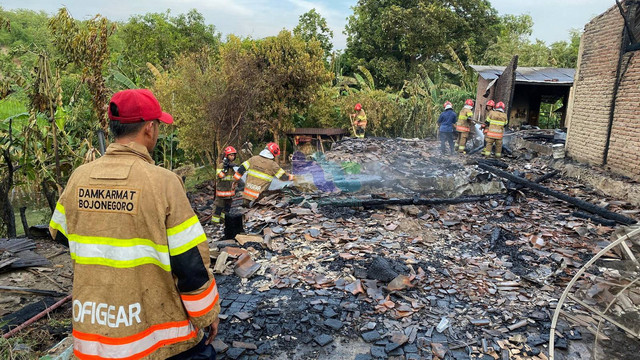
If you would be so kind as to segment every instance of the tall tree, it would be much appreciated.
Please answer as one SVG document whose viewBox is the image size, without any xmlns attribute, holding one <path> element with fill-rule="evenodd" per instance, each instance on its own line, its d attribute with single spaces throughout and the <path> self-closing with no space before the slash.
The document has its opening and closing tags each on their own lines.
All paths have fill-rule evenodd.
<svg viewBox="0 0 640 360">
<path fill-rule="evenodd" d="M 169 10 L 163 13 L 151 13 L 133 16 L 124 24 L 119 27 L 114 37 L 115 52 L 122 61 L 121 70 L 128 76 L 144 84 L 148 83 L 151 79 L 145 77 L 148 73 L 145 63 L 150 63 L 157 67 L 165 68 L 171 65 L 178 56 L 184 53 L 194 53 L 206 48 L 217 50 L 220 43 L 220 35 L 213 25 L 207 25 L 203 15 L 193 8 L 188 13 L 172 16 Z"/>
<path fill-rule="evenodd" d="M 104 17 L 97 15 L 88 21 L 81 23 L 72 18 L 66 8 L 61 8 L 56 16 L 49 21 L 49 26 L 54 37 L 53 42 L 69 63 L 73 63 L 82 70 L 83 80 L 87 85 L 92 96 L 94 110 L 101 127 L 105 133 L 108 133 L 107 106 L 111 93 L 105 83 L 103 72 L 109 61 L 109 53 L 108 40 L 114 31 L 116 27 Z"/>
<path fill-rule="evenodd" d="M 294 35 L 302 37 L 307 42 L 314 40 L 320 41 L 321 46 L 325 53 L 325 58 L 329 57 L 333 48 L 332 42 L 333 36 L 333 31 L 328 26 L 326 19 L 315 10 L 317 9 L 312 9 L 300 16 L 298 24 L 293 31 Z"/>
<path fill-rule="evenodd" d="M 313 102 L 321 90 L 321 86 L 331 80 L 331 73 L 326 69 L 323 59 L 324 53 L 318 42 L 307 43 L 301 39 L 292 35 L 289 31 L 283 30 L 276 36 L 254 42 L 253 51 L 256 57 L 258 69 L 262 75 L 258 85 L 261 91 L 258 106 L 255 113 L 260 122 L 273 134 L 275 142 L 279 143 L 282 135 L 285 131 L 292 127 L 293 115 L 301 112 Z"/>
<path fill-rule="evenodd" d="M 418 64 L 426 64 L 439 61 L 447 56 L 449 47 L 457 49 L 468 43 L 473 55 L 481 54 L 498 32 L 499 22 L 496 11 L 487 0 L 359 0 L 354 9 L 354 14 L 349 17 L 346 32 L 348 36 L 347 45 L 347 53 L 355 66 L 364 65 L 372 71 L 378 83 L 384 86 L 389 85 L 400 88 L 409 74 L 415 73 Z"/>
<path fill-rule="evenodd" d="M 481 57 L 483 62 L 490 65 L 507 65 L 514 55 L 519 55 L 518 66 L 566 67 L 571 68 L 576 66 L 580 40 L 580 32 L 576 30 L 570 32 L 570 41 L 561 41 L 553 43 L 549 46 L 540 39 L 531 42 L 530 38 L 534 22 L 530 15 L 524 14 L 522 15 L 505 15 L 500 18 L 500 33 Z"/>
</svg>

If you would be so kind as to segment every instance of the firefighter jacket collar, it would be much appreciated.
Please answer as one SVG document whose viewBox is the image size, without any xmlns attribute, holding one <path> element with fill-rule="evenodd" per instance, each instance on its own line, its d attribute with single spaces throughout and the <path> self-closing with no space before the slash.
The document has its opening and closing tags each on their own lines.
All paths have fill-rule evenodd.
<svg viewBox="0 0 640 360">
<path fill-rule="evenodd" d="M 106 155 L 127 155 L 134 154 L 142 158 L 147 162 L 151 164 L 155 164 L 154 160 L 151 157 L 147 149 L 144 145 L 135 142 L 131 142 L 126 144 L 113 143 L 109 145 L 106 151 Z"/>
<path fill-rule="evenodd" d="M 272 153 L 267 149 L 263 149 L 260 153 L 259 155 L 265 158 L 270 159 L 274 159 L 274 157 Z"/>
</svg>

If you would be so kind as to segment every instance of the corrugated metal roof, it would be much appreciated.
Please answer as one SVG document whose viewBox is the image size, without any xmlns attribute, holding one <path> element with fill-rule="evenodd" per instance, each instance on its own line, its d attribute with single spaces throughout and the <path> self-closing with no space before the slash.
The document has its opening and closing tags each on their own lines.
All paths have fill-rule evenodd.
<svg viewBox="0 0 640 360">
<path fill-rule="evenodd" d="M 572 85 L 574 80 L 575 69 L 569 68 L 556 68 L 534 67 L 518 67 L 516 70 L 516 83 L 554 84 L 565 85 Z M 493 80 L 499 77 L 506 68 L 502 66 L 493 66 L 471 65 L 472 68 L 483 78 L 487 80 Z"/>
</svg>

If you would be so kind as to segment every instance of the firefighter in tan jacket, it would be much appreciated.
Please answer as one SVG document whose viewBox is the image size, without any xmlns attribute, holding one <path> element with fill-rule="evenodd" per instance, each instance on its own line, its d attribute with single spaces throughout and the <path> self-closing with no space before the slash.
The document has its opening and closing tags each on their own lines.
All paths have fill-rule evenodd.
<svg viewBox="0 0 640 360">
<path fill-rule="evenodd" d="M 490 112 L 486 119 L 488 126 L 485 137 L 486 141 L 486 145 L 482 153 L 485 157 L 491 155 L 493 145 L 495 144 L 495 156 L 499 158 L 502 156 L 502 145 L 504 133 L 504 129 L 508 121 L 505 111 L 505 104 L 502 102 L 498 102 L 495 107 L 495 109 Z"/>
<path fill-rule="evenodd" d="M 456 124 L 456 130 L 459 135 L 457 143 L 458 145 L 457 151 L 462 153 L 466 153 L 466 143 L 469 136 L 470 130 L 473 125 L 473 111 L 474 101 L 471 99 L 467 99 L 464 106 L 459 113 L 458 120 Z"/>
<path fill-rule="evenodd" d="M 104 156 L 75 170 L 59 200 L 50 223 L 51 235 L 59 241 L 68 241 L 74 271 L 72 313 L 74 355 L 80 359 L 172 359 L 215 359 L 215 352 L 210 344 L 217 333 L 220 306 L 216 282 L 209 269 L 210 259 L 206 235 L 191 207 L 181 180 L 176 174 L 155 165 L 149 154 L 156 144 L 160 122 L 171 124 L 173 120 L 169 114 L 162 112 L 160 105 L 151 92 L 143 88 L 118 92 L 112 97 L 109 108 L 110 127 L 115 139 Z"/>
<path fill-rule="evenodd" d="M 224 157 L 222 162 L 218 164 L 218 166 L 216 170 L 218 181 L 216 185 L 216 197 L 214 203 L 215 208 L 211 219 L 214 224 L 220 224 L 221 221 L 230 210 L 235 192 L 235 186 L 236 184 L 233 177 L 235 173 L 233 161 L 235 161 L 237 153 L 234 147 L 229 146 L 224 149 Z"/>
<path fill-rule="evenodd" d="M 268 189 L 274 177 L 284 181 L 287 180 L 292 181 L 294 176 L 285 172 L 274 160 L 280 153 L 280 147 L 275 143 L 269 143 L 261 152 L 259 155 L 252 157 L 240 165 L 234 177 L 236 181 L 240 179 L 246 171 L 247 175 L 243 196 L 245 208 L 249 206 L 260 197 L 261 193 Z"/>
</svg>

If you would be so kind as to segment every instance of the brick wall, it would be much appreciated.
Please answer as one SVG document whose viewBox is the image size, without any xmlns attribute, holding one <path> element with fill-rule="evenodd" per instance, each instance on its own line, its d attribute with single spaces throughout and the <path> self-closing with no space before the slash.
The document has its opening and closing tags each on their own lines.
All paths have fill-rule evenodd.
<svg viewBox="0 0 640 360">
<path fill-rule="evenodd" d="M 610 145 L 607 160 L 607 166 L 613 171 L 636 179 L 640 179 L 640 55 L 639 51 L 627 52 L 623 58 L 621 71 L 623 75 L 619 86 L 610 141 Z"/>
<path fill-rule="evenodd" d="M 585 26 L 581 45 L 582 51 L 574 85 L 574 101 L 571 107 L 570 121 L 566 146 L 568 155 L 576 160 L 597 165 L 601 165 L 603 161 L 610 112 L 617 67 L 623 32 L 623 20 L 616 6 L 614 6 L 601 15 L 595 18 Z"/>
</svg>

